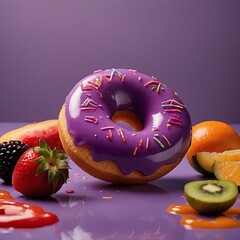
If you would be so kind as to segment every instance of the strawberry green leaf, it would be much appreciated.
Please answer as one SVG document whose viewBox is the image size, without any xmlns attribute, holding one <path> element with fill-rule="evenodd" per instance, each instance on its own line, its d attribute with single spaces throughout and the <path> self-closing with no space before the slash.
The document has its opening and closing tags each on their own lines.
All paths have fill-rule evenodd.
<svg viewBox="0 0 240 240">
<path fill-rule="evenodd" d="M 57 158 L 59 153 L 57 149 L 55 148 L 52 152 L 52 156 L 50 156 L 54 159 L 56 159 Z"/>
<path fill-rule="evenodd" d="M 40 139 L 39 144 L 39 145 L 41 149 L 45 149 L 46 151 L 51 152 L 51 149 L 46 142 L 42 139 Z"/>
<path fill-rule="evenodd" d="M 41 155 L 46 158 L 50 157 L 50 152 L 45 149 L 43 149 L 39 147 L 35 147 L 34 150 L 35 151 L 39 153 Z"/>
<path fill-rule="evenodd" d="M 35 158 L 35 162 L 36 162 L 40 163 L 45 162 L 45 158 L 42 156 L 38 157 L 36 160 Z"/>
<path fill-rule="evenodd" d="M 58 183 L 59 183 L 61 176 L 59 171 L 55 172 L 55 173 L 53 177 L 53 181 L 52 182 L 54 189 L 56 189 Z"/>
<path fill-rule="evenodd" d="M 65 154 L 59 153 L 59 159 L 62 160 L 66 160 L 67 158 L 67 156 Z"/>
<path fill-rule="evenodd" d="M 53 150 L 41 139 L 40 138 L 39 145 L 39 146 L 34 148 L 34 150 L 40 154 L 40 157 L 39 157 L 34 161 L 39 163 L 39 165 L 36 171 L 36 175 L 38 175 L 45 171 L 48 171 L 48 182 L 53 184 L 53 186 L 54 190 L 55 190 L 59 182 L 64 183 L 67 181 L 67 175 L 66 175 L 60 170 L 66 170 L 70 168 L 67 161 L 67 156 L 64 154 L 59 152 L 56 148 Z"/>
<path fill-rule="evenodd" d="M 59 161 L 58 166 L 60 169 L 69 169 L 69 166 L 67 162 L 63 161 Z"/>
<path fill-rule="evenodd" d="M 54 171 L 49 171 L 48 174 L 48 182 L 52 182 L 54 177 Z"/>
<path fill-rule="evenodd" d="M 43 172 L 47 171 L 49 168 L 49 164 L 45 162 L 41 162 L 43 163 L 40 163 L 36 171 L 36 176 L 37 176 Z"/>
</svg>

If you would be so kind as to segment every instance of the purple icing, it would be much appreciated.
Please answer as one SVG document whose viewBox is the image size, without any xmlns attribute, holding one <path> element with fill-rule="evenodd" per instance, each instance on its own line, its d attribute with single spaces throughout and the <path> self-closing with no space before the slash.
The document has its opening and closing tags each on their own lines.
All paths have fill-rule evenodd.
<svg viewBox="0 0 240 240">
<path fill-rule="evenodd" d="M 111 69 L 103 71 L 97 71 L 78 82 L 66 98 L 66 115 L 68 131 L 73 136 L 73 140 L 76 146 L 89 146 L 93 152 L 93 160 L 98 161 L 109 159 L 117 163 L 122 173 L 126 175 L 134 171 L 138 171 L 145 175 L 150 175 L 163 165 L 173 163 L 179 158 L 184 156 L 190 144 L 191 126 L 191 122 L 189 114 L 179 97 L 164 84 L 154 78 L 138 72 L 134 70 L 120 69 Z M 112 121 L 111 119 L 116 110 L 129 109 L 134 111 L 142 120 L 143 130 L 136 132 L 130 129 L 124 128 L 119 124 Z"/>
</svg>

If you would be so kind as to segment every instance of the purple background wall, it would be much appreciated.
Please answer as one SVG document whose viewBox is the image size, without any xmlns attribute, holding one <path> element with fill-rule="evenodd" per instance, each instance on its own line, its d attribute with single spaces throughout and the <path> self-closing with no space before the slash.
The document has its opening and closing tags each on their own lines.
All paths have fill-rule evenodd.
<svg viewBox="0 0 240 240">
<path fill-rule="evenodd" d="M 194 123 L 209 119 L 214 119 L 234 123 L 240 123 L 240 0 L 234 0 L 144 0 L 123 0 L 119 1 L 109 0 L 81 0 L 77 1 L 69 0 L 0 0 L 0 121 L 39 121 L 45 119 L 57 117 L 60 108 L 67 94 L 77 81 L 95 70 L 115 67 L 132 68 L 144 73 L 156 76 L 177 92 L 188 107 Z"/>
</svg>

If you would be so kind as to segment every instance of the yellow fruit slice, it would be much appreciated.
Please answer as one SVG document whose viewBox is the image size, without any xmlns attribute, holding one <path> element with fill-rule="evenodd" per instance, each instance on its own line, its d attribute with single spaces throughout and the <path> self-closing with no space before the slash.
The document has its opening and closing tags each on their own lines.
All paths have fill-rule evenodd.
<svg viewBox="0 0 240 240">
<path fill-rule="evenodd" d="M 238 150 L 231 150 L 225 151 L 221 153 L 213 152 L 198 152 L 196 156 L 196 160 L 201 167 L 205 170 L 210 173 L 213 173 L 213 165 L 215 160 L 218 161 L 240 161 L 240 149 L 236 149 Z"/>
<path fill-rule="evenodd" d="M 213 170 L 215 177 L 220 180 L 227 180 L 235 182 L 239 187 L 240 185 L 240 161 L 214 161 Z"/>
</svg>

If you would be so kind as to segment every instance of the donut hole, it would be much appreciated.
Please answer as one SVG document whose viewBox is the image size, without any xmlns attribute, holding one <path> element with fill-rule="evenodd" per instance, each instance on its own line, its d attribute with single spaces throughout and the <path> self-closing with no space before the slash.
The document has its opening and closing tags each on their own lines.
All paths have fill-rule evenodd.
<svg viewBox="0 0 240 240">
<path fill-rule="evenodd" d="M 113 115 L 112 117 L 112 121 L 113 121 L 119 125 L 120 126 L 126 129 L 134 131 L 141 131 L 143 128 L 142 121 L 140 117 L 132 110 L 128 109 L 124 109 L 120 110 L 116 110 Z"/>
</svg>

